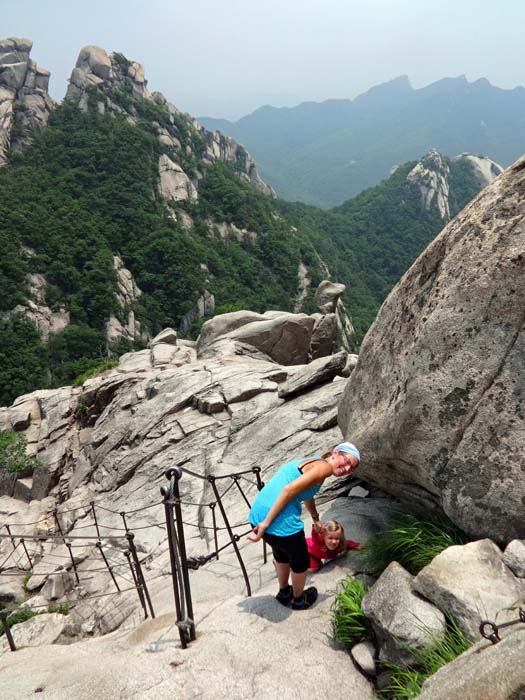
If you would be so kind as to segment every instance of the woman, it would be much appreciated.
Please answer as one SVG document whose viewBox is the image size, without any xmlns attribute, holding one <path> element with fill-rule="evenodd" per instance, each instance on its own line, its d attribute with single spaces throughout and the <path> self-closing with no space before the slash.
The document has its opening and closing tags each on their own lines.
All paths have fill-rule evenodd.
<svg viewBox="0 0 525 700">
<path fill-rule="evenodd" d="M 304 590 L 309 564 L 309 557 L 301 515 L 301 502 L 304 502 L 307 509 L 314 522 L 314 527 L 319 527 L 319 519 L 314 498 L 326 478 L 330 476 L 340 477 L 348 475 L 360 464 L 360 451 L 351 443 L 345 442 L 338 445 L 330 452 L 308 459 L 296 459 L 283 465 L 258 494 L 251 509 L 249 519 L 254 529 L 248 537 L 249 541 L 256 542 L 263 538 L 272 548 L 279 587 L 279 591 L 276 597 L 279 602 L 296 610 L 308 609 L 317 600 L 317 590 L 314 586 Z"/>
</svg>

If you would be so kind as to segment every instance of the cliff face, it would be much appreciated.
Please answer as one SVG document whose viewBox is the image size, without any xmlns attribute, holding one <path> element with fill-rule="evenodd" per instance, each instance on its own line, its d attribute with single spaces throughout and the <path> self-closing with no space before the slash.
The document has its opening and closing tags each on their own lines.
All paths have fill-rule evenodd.
<svg viewBox="0 0 525 700">
<path fill-rule="evenodd" d="M 46 125 L 54 103 L 48 94 L 49 72 L 39 67 L 30 57 L 32 40 L 13 37 L 0 41 L 0 166 L 5 165 L 7 161 L 7 156 L 10 149 L 19 149 L 28 143 L 34 135 Z"/>
</svg>

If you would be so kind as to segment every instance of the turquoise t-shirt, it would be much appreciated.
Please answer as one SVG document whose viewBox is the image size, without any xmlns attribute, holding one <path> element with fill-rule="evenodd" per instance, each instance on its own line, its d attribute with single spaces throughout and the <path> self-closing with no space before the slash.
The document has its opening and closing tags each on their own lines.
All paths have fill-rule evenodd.
<svg viewBox="0 0 525 700">
<path fill-rule="evenodd" d="M 301 476 L 299 466 L 308 459 L 300 458 L 291 461 L 282 466 L 258 494 L 250 511 L 249 519 L 253 527 L 264 520 L 279 494 L 285 486 Z M 271 523 L 266 532 L 278 536 L 290 536 L 304 529 L 301 517 L 301 501 L 312 499 L 319 490 L 321 486 L 312 486 L 299 494 L 289 502 Z M 321 459 L 317 456 L 310 459 Z"/>
</svg>

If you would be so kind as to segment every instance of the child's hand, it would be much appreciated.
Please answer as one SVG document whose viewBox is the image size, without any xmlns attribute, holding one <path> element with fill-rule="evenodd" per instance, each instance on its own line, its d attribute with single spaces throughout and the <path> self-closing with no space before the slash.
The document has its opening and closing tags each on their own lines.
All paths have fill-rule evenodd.
<svg viewBox="0 0 525 700">
<path fill-rule="evenodd" d="M 325 527 L 323 523 L 319 520 L 313 522 L 313 527 L 315 531 L 318 535 L 323 535 L 325 531 Z"/>
</svg>

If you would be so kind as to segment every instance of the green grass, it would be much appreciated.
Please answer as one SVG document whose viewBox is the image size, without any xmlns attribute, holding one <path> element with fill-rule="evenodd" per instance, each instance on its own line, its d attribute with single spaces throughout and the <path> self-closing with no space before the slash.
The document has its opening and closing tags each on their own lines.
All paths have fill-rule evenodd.
<svg viewBox="0 0 525 700">
<path fill-rule="evenodd" d="M 24 622 L 39 614 L 39 613 L 29 609 L 21 609 L 9 615 L 8 619 L 9 627 L 11 628 L 16 625 L 20 623 Z M 5 633 L 4 625 L 3 621 L 0 621 L 0 637 Z"/>
<path fill-rule="evenodd" d="M 368 590 L 361 581 L 349 575 L 338 584 L 336 595 L 331 611 L 332 632 L 335 641 L 346 646 L 349 646 L 365 637 L 369 630 L 369 624 L 361 608 L 362 600 Z"/>
<path fill-rule="evenodd" d="M 417 574 L 421 569 L 432 561 L 434 557 L 448 547 L 468 542 L 468 538 L 463 532 L 447 519 L 443 518 L 435 518 L 431 520 L 424 520 L 411 515 L 405 515 L 400 518 L 392 529 L 377 534 L 369 540 L 360 552 L 361 557 L 369 570 L 378 572 L 384 570 L 392 561 L 396 561 L 412 574 Z"/>
<path fill-rule="evenodd" d="M 16 610 L 9 615 L 8 618 L 9 627 L 11 628 L 36 616 L 47 613 L 57 613 L 65 615 L 69 614 L 69 604 L 67 603 L 54 604 L 50 604 L 46 610 L 35 610 L 28 608 L 23 608 Z M 5 635 L 4 623 L 0 620 L 0 636 Z"/>
<path fill-rule="evenodd" d="M 48 606 L 47 611 L 49 613 L 58 613 L 64 615 L 70 614 L 69 613 L 69 605 L 66 601 L 65 603 L 56 604 L 52 604 Z"/>
<path fill-rule="evenodd" d="M 81 386 L 87 379 L 91 377 L 99 374 L 118 365 L 119 360 L 115 358 L 112 358 L 97 365 L 79 375 L 75 378 L 73 382 L 73 386 Z"/>
<path fill-rule="evenodd" d="M 422 649 L 408 648 L 415 659 L 415 664 L 407 667 L 392 663 L 385 665 L 391 672 L 391 680 L 389 685 L 379 693 L 379 697 L 391 700 L 409 700 L 418 696 L 421 691 L 424 681 L 431 676 L 444 665 L 452 661 L 469 648 L 470 643 L 458 626 L 457 622 L 451 616 L 447 616 L 447 630 L 444 638 L 440 639 L 434 634 L 427 630 L 428 644 Z"/>
</svg>

